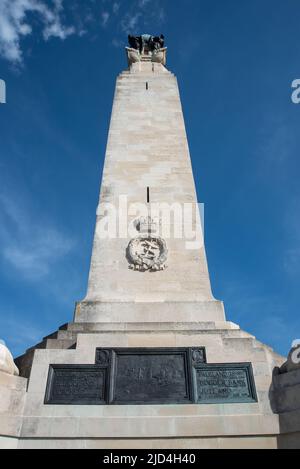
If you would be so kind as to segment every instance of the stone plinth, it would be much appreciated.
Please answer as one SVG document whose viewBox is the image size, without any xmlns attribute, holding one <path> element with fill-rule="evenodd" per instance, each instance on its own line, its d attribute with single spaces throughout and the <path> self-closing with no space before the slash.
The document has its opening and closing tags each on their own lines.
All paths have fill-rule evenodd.
<svg viewBox="0 0 300 469">
<path fill-rule="evenodd" d="M 275 369 L 271 397 L 274 410 L 279 414 L 280 436 L 278 440 L 279 442 L 279 447 L 283 449 L 300 449 L 300 369 L 299 365 L 288 366 L 288 361 L 282 368 L 282 370 L 291 369 L 291 371 L 285 371 L 280 373 L 280 369 Z"/>
<path fill-rule="evenodd" d="M 24 448 L 50 447 L 107 448 L 121 447 L 134 448 L 223 448 L 231 447 L 252 448 L 276 448 L 279 431 L 279 419 L 270 406 L 269 393 L 272 382 L 272 371 L 275 366 L 280 366 L 284 360 L 249 334 L 241 330 L 234 324 L 226 322 L 206 322 L 202 323 L 106 323 L 100 324 L 72 323 L 61 331 L 61 335 L 57 339 L 57 347 L 61 347 L 61 341 L 76 337 L 76 349 L 54 349 L 56 340 L 52 338 L 51 349 L 35 350 L 25 407 L 19 447 Z M 45 405 L 44 400 L 50 364 L 81 364 L 90 365 L 95 362 L 95 351 L 97 347 L 105 348 L 110 347 L 205 347 L 208 363 L 252 362 L 258 402 L 239 404 L 164 405 L 101 405 L 95 406 Z"/>
<path fill-rule="evenodd" d="M 118 302 L 84 301 L 78 303 L 75 310 L 74 319 L 75 322 L 123 323 L 138 323 L 142 324 L 155 323 L 176 323 L 225 322 L 225 316 L 223 303 L 219 301 L 214 300 L 201 302 L 191 301 L 187 302 L 179 301 L 155 301 Z"/>
<path fill-rule="evenodd" d="M 23 419 L 23 413 L 26 395 L 27 380 L 23 378 L 6 373 L 0 371 L 0 448 L 16 448 L 18 445 L 18 439 L 20 435 Z"/>
</svg>

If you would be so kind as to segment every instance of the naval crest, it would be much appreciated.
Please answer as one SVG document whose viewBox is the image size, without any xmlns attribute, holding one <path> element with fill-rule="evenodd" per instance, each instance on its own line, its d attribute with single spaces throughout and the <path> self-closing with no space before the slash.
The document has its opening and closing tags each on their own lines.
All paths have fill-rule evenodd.
<svg viewBox="0 0 300 469">
<path fill-rule="evenodd" d="M 166 263 L 168 251 L 166 243 L 161 237 L 145 236 L 141 236 L 131 240 L 127 249 L 127 258 L 129 262 L 129 269 L 145 272 L 146 271 L 155 272 L 163 270 L 166 268 L 165 261 Z"/>
</svg>

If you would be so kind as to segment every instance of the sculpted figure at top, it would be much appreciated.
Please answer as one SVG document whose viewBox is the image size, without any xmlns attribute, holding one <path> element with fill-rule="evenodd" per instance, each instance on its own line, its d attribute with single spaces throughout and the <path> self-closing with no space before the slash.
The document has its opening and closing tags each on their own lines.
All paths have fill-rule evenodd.
<svg viewBox="0 0 300 469">
<path fill-rule="evenodd" d="M 128 42 L 130 47 L 137 50 L 142 54 L 146 46 L 152 52 L 160 49 L 164 47 L 164 35 L 157 36 L 153 36 L 148 34 L 144 34 L 140 36 L 136 36 L 128 35 Z"/>
</svg>

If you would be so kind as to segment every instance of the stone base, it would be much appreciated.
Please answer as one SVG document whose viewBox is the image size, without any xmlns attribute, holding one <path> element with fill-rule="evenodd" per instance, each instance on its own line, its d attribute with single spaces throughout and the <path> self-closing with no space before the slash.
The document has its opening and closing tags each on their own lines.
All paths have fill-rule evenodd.
<svg viewBox="0 0 300 469">
<path fill-rule="evenodd" d="M 0 378 L 1 406 L 0 447 L 37 448 L 141 448 L 145 449 L 204 448 L 299 448 L 300 444 L 298 399 L 299 372 L 295 371 L 281 375 L 273 372 L 285 362 L 282 357 L 231 322 L 221 321 L 198 322 L 192 313 L 184 319 L 179 308 L 174 312 L 173 321 L 166 304 L 166 312 L 157 321 L 158 315 L 154 310 L 151 318 L 150 309 L 134 309 L 122 310 L 124 317 L 118 316 L 116 304 L 104 315 L 105 306 L 81 304 L 75 313 L 76 321 L 63 326 L 17 360 L 21 375 L 28 377 L 28 389 L 26 393 L 26 379 L 2 374 Z M 49 365 L 94 365 L 96 348 L 196 348 L 205 347 L 207 363 L 251 363 L 258 398 L 257 402 L 212 404 L 124 405 L 45 405 L 45 394 L 48 377 Z M 92 308 L 102 321 L 90 322 L 80 321 Z M 221 303 L 212 302 L 211 308 L 220 308 Z"/>
<path fill-rule="evenodd" d="M 279 416 L 273 413 L 269 398 L 269 394 L 272 383 L 272 372 L 275 366 L 281 366 L 284 359 L 233 323 L 222 322 L 160 323 L 72 323 L 64 326 L 61 330 L 45 339 L 42 345 L 48 348 L 32 350 L 29 355 L 33 357 L 28 389 L 21 427 L 19 444 L 19 448 L 223 448 L 275 448 L 280 430 Z M 127 348 L 206 347 L 207 363 L 232 363 L 251 362 L 259 402 L 234 404 L 145 405 L 45 405 L 44 401 L 49 368 L 49 364 L 81 364 L 90 365 L 95 363 L 95 352 L 98 347 L 102 348 L 121 347 Z M 23 375 L 22 362 L 27 362 L 24 357 L 18 360 Z"/>
<path fill-rule="evenodd" d="M 213 438 L 201 438 L 147 439 L 108 439 L 104 440 L 92 439 L 36 439 L 20 440 L 19 445 L 19 449 L 113 449 L 151 449 L 155 450 L 166 449 L 174 450 L 179 449 L 277 449 L 278 445 L 276 436 L 265 437 L 261 437 Z"/>
<path fill-rule="evenodd" d="M 199 302 L 193 301 L 176 302 L 164 301 L 155 303 L 151 302 L 110 302 L 84 301 L 77 303 L 74 316 L 74 321 L 82 323 L 90 322 L 101 323 L 140 323 L 144 324 L 155 323 L 166 323 L 217 322 L 225 322 L 225 313 L 222 301 L 212 300 Z"/>
</svg>

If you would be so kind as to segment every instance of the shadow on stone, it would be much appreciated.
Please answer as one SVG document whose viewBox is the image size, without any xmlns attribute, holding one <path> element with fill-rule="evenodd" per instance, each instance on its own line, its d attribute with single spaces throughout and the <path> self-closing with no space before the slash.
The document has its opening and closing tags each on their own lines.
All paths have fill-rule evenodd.
<svg viewBox="0 0 300 469">
<path fill-rule="evenodd" d="M 283 364 L 281 368 L 274 368 L 273 373 L 272 384 L 269 391 L 269 396 L 271 407 L 274 413 L 278 414 L 279 418 L 280 434 L 278 437 L 278 449 L 300 449 L 300 363 L 297 363 L 300 352 L 299 344 L 290 351 L 287 361 Z"/>
</svg>

